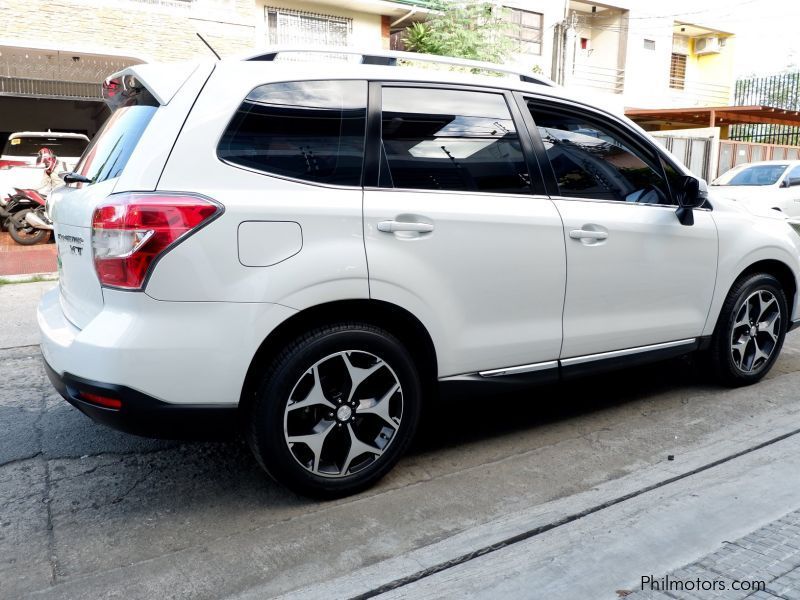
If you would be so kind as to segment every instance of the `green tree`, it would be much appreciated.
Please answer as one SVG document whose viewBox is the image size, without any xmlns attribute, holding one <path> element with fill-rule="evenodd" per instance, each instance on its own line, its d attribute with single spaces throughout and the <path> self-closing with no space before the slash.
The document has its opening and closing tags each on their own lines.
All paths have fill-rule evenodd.
<svg viewBox="0 0 800 600">
<path fill-rule="evenodd" d="M 506 18 L 506 10 L 489 2 L 481 1 L 455 2 L 441 1 L 437 7 L 437 12 L 433 14 L 423 23 L 416 23 L 406 28 L 404 38 L 406 49 L 415 52 L 496 62 L 503 62 L 514 49 L 515 44 L 508 34 L 512 26 Z"/>
</svg>

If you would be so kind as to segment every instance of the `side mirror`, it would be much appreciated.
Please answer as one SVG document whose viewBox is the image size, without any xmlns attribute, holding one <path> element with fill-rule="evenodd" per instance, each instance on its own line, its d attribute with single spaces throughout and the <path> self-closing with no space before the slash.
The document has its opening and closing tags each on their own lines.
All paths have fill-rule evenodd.
<svg viewBox="0 0 800 600">
<path fill-rule="evenodd" d="M 788 178 L 784 180 L 782 186 L 785 187 L 792 187 L 800 185 L 800 177 L 788 177 Z"/>
<path fill-rule="evenodd" d="M 706 194 L 700 190 L 700 182 L 697 178 L 690 176 L 684 176 L 679 183 L 675 196 L 678 203 L 678 208 L 676 211 L 676 215 L 681 224 L 689 226 L 694 225 L 693 209 L 702 206 L 706 200 Z"/>
</svg>

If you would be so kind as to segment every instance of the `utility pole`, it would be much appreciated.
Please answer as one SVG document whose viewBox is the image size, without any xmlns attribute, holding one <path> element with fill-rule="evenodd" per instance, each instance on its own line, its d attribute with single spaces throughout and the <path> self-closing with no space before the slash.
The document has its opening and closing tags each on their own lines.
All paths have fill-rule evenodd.
<svg viewBox="0 0 800 600">
<path fill-rule="evenodd" d="M 566 13 L 563 21 L 555 25 L 554 32 L 554 45 L 551 78 L 557 83 L 563 85 L 567 85 L 573 73 L 574 68 L 577 15 Z"/>
</svg>

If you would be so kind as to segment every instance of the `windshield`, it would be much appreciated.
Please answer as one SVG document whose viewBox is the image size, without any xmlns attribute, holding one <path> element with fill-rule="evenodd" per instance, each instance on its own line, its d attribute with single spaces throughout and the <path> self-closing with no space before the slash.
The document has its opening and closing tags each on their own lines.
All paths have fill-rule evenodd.
<svg viewBox="0 0 800 600">
<path fill-rule="evenodd" d="M 15 137 L 8 140 L 3 151 L 3 155 L 7 156 L 22 157 L 35 157 L 40 149 L 45 147 L 50 149 L 57 157 L 80 157 L 89 142 L 86 139 L 78 138 L 48 137 L 42 136 L 26 136 L 22 137 Z"/>
<path fill-rule="evenodd" d="M 711 184 L 715 186 L 763 186 L 774 185 L 780 178 L 787 168 L 788 164 L 761 164 L 735 168 L 721 176 Z"/>
</svg>

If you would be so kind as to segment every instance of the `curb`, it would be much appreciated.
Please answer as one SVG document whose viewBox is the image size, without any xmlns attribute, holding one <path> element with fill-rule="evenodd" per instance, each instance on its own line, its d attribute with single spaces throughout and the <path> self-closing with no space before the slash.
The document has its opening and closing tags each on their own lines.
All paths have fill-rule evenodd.
<svg viewBox="0 0 800 600">
<path fill-rule="evenodd" d="M 45 272 L 43 273 L 37 273 L 13 275 L 0 275 L 0 284 L 8 284 L 25 283 L 45 281 L 58 281 L 58 272 Z"/>
</svg>

